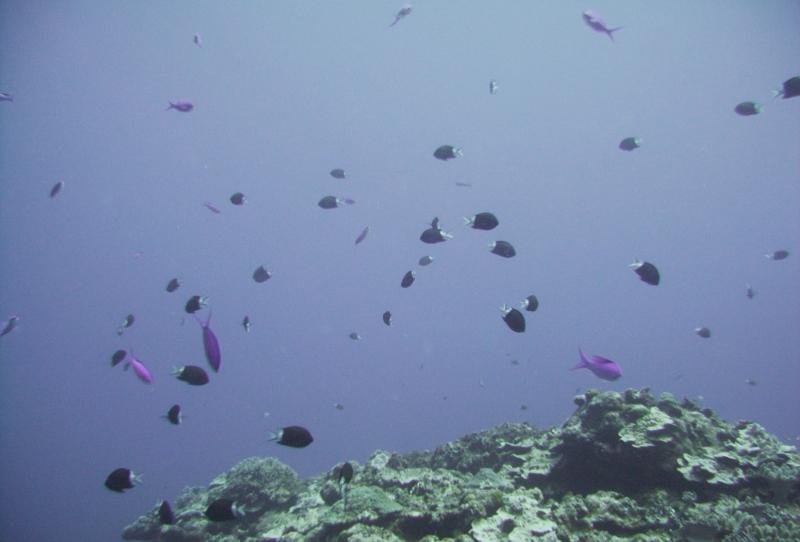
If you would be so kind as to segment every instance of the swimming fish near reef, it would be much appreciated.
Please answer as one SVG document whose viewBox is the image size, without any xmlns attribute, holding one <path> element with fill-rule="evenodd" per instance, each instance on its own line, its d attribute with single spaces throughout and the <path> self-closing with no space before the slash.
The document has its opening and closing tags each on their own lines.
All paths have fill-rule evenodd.
<svg viewBox="0 0 800 542">
<path fill-rule="evenodd" d="M 789 251 L 781 249 L 765 255 L 766 258 L 776 261 L 782 260 L 786 259 L 789 255 Z"/>
<path fill-rule="evenodd" d="M 191 365 L 187 365 L 182 367 L 173 369 L 172 373 L 177 379 L 194 386 L 201 386 L 206 384 L 209 382 L 209 378 L 205 370 L 199 366 Z"/>
<path fill-rule="evenodd" d="M 743 116 L 750 116 L 759 114 L 762 110 L 762 105 L 755 102 L 750 101 L 746 101 L 740 103 L 735 106 L 734 110 L 738 115 Z"/>
<path fill-rule="evenodd" d="M 204 296 L 195 295 L 188 300 L 185 305 L 185 313 L 192 314 L 198 311 L 203 307 L 207 305 L 209 298 Z"/>
<path fill-rule="evenodd" d="M 434 260 L 434 257 L 430 256 L 431 255 L 427 255 L 420 258 L 419 257 L 418 264 L 421 266 L 427 266 L 431 264 Z"/>
<path fill-rule="evenodd" d="M 329 174 L 333 177 L 337 179 L 344 179 L 346 178 L 346 174 L 344 169 L 339 168 L 335 168 L 330 171 Z"/>
<path fill-rule="evenodd" d="M 391 326 L 392 320 L 392 316 L 391 312 L 387 310 L 383 313 L 382 318 L 383 321 L 386 326 Z"/>
<path fill-rule="evenodd" d="M 131 353 L 130 356 L 130 360 L 126 363 L 125 368 L 129 366 L 133 368 L 134 372 L 141 381 L 147 384 L 151 384 L 154 382 L 154 378 L 152 374 L 142 361 L 140 360 Z"/>
<path fill-rule="evenodd" d="M 633 263 L 629 265 L 639 277 L 644 282 L 651 285 L 658 285 L 660 281 L 660 274 L 657 268 L 651 263 L 641 261 L 635 258 Z"/>
<path fill-rule="evenodd" d="M 488 231 L 493 229 L 499 225 L 499 221 L 493 213 L 489 212 L 481 212 L 471 217 L 464 217 L 465 225 L 466 225 L 474 229 L 484 230 Z"/>
<path fill-rule="evenodd" d="M 776 98 L 780 96 L 784 99 L 800 96 L 800 76 L 795 76 L 785 81 L 782 85 L 782 89 L 773 92 Z"/>
<path fill-rule="evenodd" d="M 443 145 L 434 150 L 433 156 L 438 159 L 445 161 L 463 156 L 462 148 L 458 148 L 451 145 Z"/>
<path fill-rule="evenodd" d="M 500 240 L 489 243 L 490 252 L 505 258 L 510 258 L 516 256 L 516 251 L 514 247 L 509 243 L 505 241 Z"/>
<path fill-rule="evenodd" d="M 622 27 L 610 28 L 601 17 L 598 13 L 593 10 L 587 10 L 582 13 L 582 17 L 585 23 L 592 29 L 597 32 L 604 33 L 613 41 L 614 41 L 613 33 L 622 29 Z"/>
<path fill-rule="evenodd" d="M 439 220 L 436 216 L 431 223 L 431 227 L 423 231 L 420 236 L 420 240 L 428 244 L 433 244 L 446 241 L 453 238 L 453 236 L 447 232 L 439 228 Z"/>
<path fill-rule="evenodd" d="M 272 273 L 262 265 L 254 271 L 252 277 L 255 282 L 260 283 L 265 282 L 272 277 Z"/>
<path fill-rule="evenodd" d="M 344 203 L 351 205 L 355 204 L 355 200 L 348 198 L 339 198 L 335 196 L 330 195 L 324 197 L 319 200 L 318 205 L 320 207 L 323 209 L 333 209 L 338 207 Z"/>
<path fill-rule="evenodd" d="M 220 498 L 210 503 L 207 507 L 204 513 L 205 516 L 208 520 L 216 522 L 234 520 L 243 517 L 246 513 L 243 507 L 239 505 L 233 500 L 225 498 Z"/>
<path fill-rule="evenodd" d="M 619 144 L 619 149 L 626 151 L 631 151 L 636 149 L 640 147 L 642 143 L 641 139 L 637 137 L 625 137 Z"/>
<path fill-rule="evenodd" d="M 361 243 L 361 242 L 365 240 L 369 232 L 369 225 L 362 230 L 360 234 L 356 237 L 355 242 L 356 245 Z"/>
<path fill-rule="evenodd" d="M 188 112 L 192 111 L 194 107 L 193 103 L 186 101 L 177 101 L 175 102 L 169 102 L 169 106 L 166 109 L 167 111 L 172 109 L 176 110 L 180 112 Z"/>
<path fill-rule="evenodd" d="M 172 425 L 180 425 L 182 421 L 181 411 L 181 407 L 179 404 L 175 404 L 170 407 L 165 416 L 162 417 L 166 418 Z"/>
<path fill-rule="evenodd" d="M 114 470 L 108 475 L 105 481 L 105 486 L 109 489 L 113 491 L 122 493 L 124 490 L 133 488 L 135 484 L 141 482 L 141 477 L 130 470 L 130 469 L 121 467 Z"/>
<path fill-rule="evenodd" d="M 237 192 L 232 195 L 229 198 L 232 204 L 239 206 L 243 205 L 248 202 L 244 194 L 240 192 Z"/>
<path fill-rule="evenodd" d="M 242 325 L 246 333 L 250 333 L 249 332 L 251 328 L 251 321 L 249 317 L 249 315 L 245 315 L 245 316 L 242 321 Z"/>
<path fill-rule="evenodd" d="M 204 350 L 206 358 L 210 366 L 215 372 L 219 372 L 221 364 L 221 352 L 218 340 L 216 336 L 210 328 L 211 314 L 209 311 L 209 315 L 205 322 L 201 322 L 199 318 L 194 314 L 195 319 L 202 329 L 202 334 Z"/>
<path fill-rule="evenodd" d="M 524 316 L 520 311 L 507 305 L 503 305 L 500 309 L 503 314 L 502 318 L 508 327 L 513 331 L 519 333 L 525 332 L 526 324 Z"/>
<path fill-rule="evenodd" d="M 520 304 L 521 308 L 525 310 L 530 312 L 534 312 L 538 309 L 539 305 L 538 298 L 534 295 L 528 295 Z"/>
<path fill-rule="evenodd" d="M 710 338 L 711 334 L 711 332 L 709 328 L 705 327 L 698 327 L 694 329 L 694 331 L 699 337 L 704 338 Z"/>
<path fill-rule="evenodd" d="M 51 199 L 53 198 L 61 192 L 63 188 L 65 183 L 63 181 L 59 181 L 52 187 L 49 194 Z"/>
<path fill-rule="evenodd" d="M 176 518 L 173 510 L 170 504 L 167 500 L 163 500 L 159 506 L 157 514 L 158 514 L 159 522 L 162 525 L 171 525 L 175 523 Z"/>
<path fill-rule="evenodd" d="M 580 348 L 579 353 L 581 361 L 571 369 L 575 370 L 584 368 L 588 369 L 598 377 L 605 380 L 614 381 L 622 376 L 622 371 L 620 366 L 615 362 L 609 359 L 599 356 L 593 355 L 587 358 Z"/>
<path fill-rule="evenodd" d="M 16 327 L 19 320 L 19 317 L 13 314 L 6 323 L 3 328 L 0 332 L 0 337 L 7 335 L 13 331 Z"/>
<path fill-rule="evenodd" d="M 414 283 L 416 274 L 413 270 L 409 270 L 403 277 L 401 281 L 401 288 L 408 288 Z"/>
<path fill-rule="evenodd" d="M 352 464 L 347 461 L 338 468 L 338 474 L 337 476 L 343 500 L 343 507 L 346 514 L 347 511 L 347 500 L 348 486 L 352 479 L 354 474 L 354 470 Z"/>
<path fill-rule="evenodd" d="M 126 359 L 127 355 L 126 350 L 121 349 L 114 352 L 111 357 L 111 366 L 114 367 Z"/>
<path fill-rule="evenodd" d="M 270 433 L 269 440 L 273 440 L 279 444 L 290 447 L 298 448 L 302 448 L 311 444 L 314 440 L 311 434 L 306 428 L 299 426 L 287 426 L 274 433 Z"/>
<path fill-rule="evenodd" d="M 172 278 L 168 283 L 165 289 L 169 293 L 171 293 L 175 291 L 180 287 L 181 283 L 179 279 L 177 278 Z"/>
<path fill-rule="evenodd" d="M 120 336 L 124 334 L 124 330 L 132 326 L 135 321 L 135 316 L 132 314 L 128 314 L 118 327 L 116 333 Z"/>
<path fill-rule="evenodd" d="M 411 13 L 413 8 L 411 4 L 404 4 L 401 8 L 396 14 L 394 20 L 388 27 L 392 27 L 398 23 L 402 19 L 406 17 Z"/>
</svg>

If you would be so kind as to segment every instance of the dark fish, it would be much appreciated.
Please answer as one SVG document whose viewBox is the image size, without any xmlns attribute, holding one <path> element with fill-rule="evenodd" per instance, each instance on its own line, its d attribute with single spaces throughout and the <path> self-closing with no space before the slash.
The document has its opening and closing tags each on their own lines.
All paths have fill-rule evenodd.
<svg viewBox="0 0 800 542">
<path fill-rule="evenodd" d="M 13 100 L 13 96 L 9 93 L 4 92 L 0 92 L 0 101 L 7 101 L 12 102 Z"/>
<path fill-rule="evenodd" d="M 766 258 L 777 261 L 786 259 L 790 255 L 789 251 L 781 249 L 765 255 Z"/>
<path fill-rule="evenodd" d="M 340 410 L 340 411 L 344 409 L 344 405 L 343 405 L 340 403 L 334 403 L 334 407 L 338 410 Z"/>
<path fill-rule="evenodd" d="M 247 201 L 243 193 L 239 192 L 237 192 L 230 196 L 230 200 L 232 204 L 239 206 L 240 206 L 246 203 Z"/>
<path fill-rule="evenodd" d="M 472 183 L 464 182 L 457 181 L 456 183 L 455 181 L 455 185 L 461 187 L 472 187 Z"/>
<path fill-rule="evenodd" d="M 208 297 L 201 296 L 195 295 L 188 300 L 185 305 L 185 310 L 188 314 L 192 314 L 198 311 L 208 303 Z"/>
<path fill-rule="evenodd" d="M 237 519 L 243 517 L 245 513 L 244 509 L 233 500 L 225 498 L 220 498 L 210 503 L 206 509 L 204 514 L 208 520 L 217 522 L 220 521 L 228 521 Z"/>
<path fill-rule="evenodd" d="M 521 405 L 520 406 L 520 410 L 525 411 L 529 410 L 528 409 L 527 405 L 523 404 Z"/>
<path fill-rule="evenodd" d="M 187 101 L 177 101 L 175 102 L 169 102 L 169 106 L 165 109 L 168 110 L 174 109 L 180 112 L 189 112 L 193 110 L 194 106 L 191 102 Z"/>
<path fill-rule="evenodd" d="M 344 170 L 340 168 L 336 168 L 334 169 L 333 169 L 329 172 L 332 177 L 339 179 L 345 179 L 346 175 Z"/>
<path fill-rule="evenodd" d="M 271 433 L 269 439 L 288 447 L 301 448 L 305 447 L 312 443 L 314 439 L 308 430 L 300 426 L 288 426 L 281 429 L 276 433 Z"/>
<path fill-rule="evenodd" d="M 203 48 L 202 47 L 202 42 L 200 34 L 196 33 L 193 36 L 193 43 L 199 47 Z"/>
<path fill-rule="evenodd" d="M 658 285 L 660 281 L 660 274 L 657 268 L 652 264 L 648 262 L 643 262 L 636 259 L 630 266 L 643 282 L 652 285 Z"/>
<path fill-rule="evenodd" d="M 391 27 L 398 23 L 402 19 L 409 15 L 412 11 L 412 7 L 410 4 L 406 4 L 397 12 L 393 21 L 388 27 Z"/>
<path fill-rule="evenodd" d="M 431 223 L 431 227 L 423 231 L 420 236 L 420 240 L 428 244 L 433 244 L 445 241 L 452 238 L 452 235 L 439 228 L 439 220 L 436 216 Z"/>
<path fill-rule="evenodd" d="M 411 286 L 414 282 L 415 280 L 415 272 L 413 271 L 408 271 L 403 277 L 402 281 L 401 282 L 401 287 L 403 288 L 407 288 Z"/>
<path fill-rule="evenodd" d="M 642 142 L 641 138 L 633 137 L 627 137 L 622 140 L 619 144 L 619 149 L 626 151 L 631 151 L 636 149 L 640 147 Z"/>
<path fill-rule="evenodd" d="M 209 202 L 205 201 L 207 202 L 204 202 L 204 206 L 216 214 L 220 214 L 221 213 L 220 209 L 213 204 Z"/>
<path fill-rule="evenodd" d="M 369 232 L 369 228 L 367 225 L 357 237 L 355 240 L 355 244 L 358 244 L 365 240 Z"/>
<path fill-rule="evenodd" d="M 418 260 L 418 264 L 421 266 L 426 266 L 430 264 L 434 261 L 434 257 L 427 255 L 422 257 Z"/>
<path fill-rule="evenodd" d="M 16 327 L 19 320 L 19 317 L 15 315 L 12 315 L 7 322 L 0 333 L 0 337 L 7 335 L 13 331 Z"/>
<path fill-rule="evenodd" d="M 105 481 L 105 486 L 112 491 L 123 493 L 125 489 L 130 489 L 134 487 L 134 482 L 141 482 L 140 477 L 127 468 L 117 468 L 108 475 Z"/>
<path fill-rule="evenodd" d="M 177 404 L 173 404 L 168 411 L 165 417 L 171 424 L 175 425 L 179 425 L 182 421 L 181 412 L 181 407 Z"/>
<path fill-rule="evenodd" d="M 392 317 L 391 312 L 387 310 L 383 313 L 382 318 L 385 325 L 390 326 L 391 326 L 391 321 Z"/>
<path fill-rule="evenodd" d="M 607 34 L 612 41 L 614 42 L 613 33 L 623 28 L 622 27 L 610 28 L 608 26 L 598 13 L 593 10 L 587 10 L 582 13 L 583 19 L 587 25 L 595 31 Z"/>
<path fill-rule="evenodd" d="M 355 341 L 357 341 L 361 340 L 361 336 L 356 332 L 351 332 L 348 337 Z"/>
<path fill-rule="evenodd" d="M 191 385 L 200 386 L 207 384 L 209 382 L 209 378 L 205 370 L 198 366 L 191 365 L 187 365 L 180 368 L 174 368 L 172 374 L 177 377 L 177 379 L 185 382 Z"/>
<path fill-rule="evenodd" d="M 753 379 L 749 379 L 749 378 L 745 380 L 745 384 L 746 383 L 751 386 L 756 386 L 757 384 L 757 382 Z"/>
<path fill-rule="evenodd" d="M 343 499 L 343 507 L 346 514 L 347 511 L 347 500 L 348 486 L 352 479 L 353 478 L 354 470 L 352 466 L 349 462 L 346 462 L 338 468 L 338 480 Z"/>
<path fill-rule="evenodd" d="M 782 85 L 782 90 L 774 91 L 775 97 L 780 96 L 784 99 L 800 96 L 800 76 L 795 76 L 785 81 Z"/>
<path fill-rule="evenodd" d="M 50 193 L 50 198 L 53 198 L 61 192 L 64 186 L 64 182 L 63 181 L 59 181 L 51 188 Z"/>
<path fill-rule="evenodd" d="M 516 252 L 513 246 L 509 243 L 505 241 L 498 240 L 489 244 L 490 252 L 505 258 L 510 258 L 515 256 Z"/>
<path fill-rule="evenodd" d="M 499 88 L 499 86 L 495 80 L 490 80 L 489 87 L 489 91 L 491 95 L 492 95 L 496 94 Z"/>
<path fill-rule="evenodd" d="M 746 286 L 746 296 L 750 299 L 754 298 L 756 294 L 755 290 L 748 284 Z"/>
<path fill-rule="evenodd" d="M 435 150 L 433 154 L 434 157 L 440 160 L 446 161 L 447 160 L 452 159 L 463 156 L 462 148 L 458 148 L 451 145 L 442 145 Z"/>
<path fill-rule="evenodd" d="M 528 295 L 520 304 L 522 309 L 530 312 L 534 312 L 538 309 L 539 305 L 539 301 L 535 295 Z"/>
<path fill-rule="evenodd" d="M 257 268 L 253 273 L 252 277 L 255 282 L 260 283 L 266 282 L 272 276 L 271 272 L 262 265 Z"/>
<path fill-rule="evenodd" d="M 158 515 L 160 524 L 165 525 L 171 525 L 175 523 L 176 518 L 171 506 L 167 500 L 162 500 L 162 501 L 158 509 Z"/>
<path fill-rule="evenodd" d="M 493 213 L 487 212 L 482 212 L 475 215 L 470 218 L 464 217 L 465 224 L 475 229 L 486 230 L 491 230 L 499 225 L 499 221 Z"/>
<path fill-rule="evenodd" d="M 705 327 L 699 327 L 694 329 L 694 331 L 699 337 L 704 338 L 710 338 L 711 334 L 711 332 L 709 328 Z"/>
<path fill-rule="evenodd" d="M 128 314 L 117 329 L 117 333 L 119 336 L 123 335 L 125 329 L 131 327 L 135 321 L 135 316 L 132 314 Z"/>
<path fill-rule="evenodd" d="M 526 328 L 526 324 L 524 316 L 519 310 L 512 308 L 507 305 L 503 305 L 500 310 L 504 313 L 502 317 L 504 321 L 511 330 L 518 333 L 524 332 Z"/>
<path fill-rule="evenodd" d="M 334 196 L 329 195 L 322 198 L 318 201 L 318 206 L 324 209 L 331 209 L 339 207 L 341 203 L 346 203 L 350 205 L 354 204 L 356 202 L 354 200 L 347 198 L 338 198 Z"/>
<path fill-rule="evenodd" d="M 168 283 L 166 287 L 166 291 L 170 293 L 174 292 L 175 291 L 179 288 L 181 284 L 179 279 L 177 278 L 172 278 Z"/>
<path fill-rule="evenodd" d="M 739 103 L 739 104 L 735 106 L 734 110 L 738 115 L 743 116 L 750 116 L 759 114 L 762 110 L 762 105 L 755 102 L 749 101 Z"/>
<path fill-rule="evenodd" d="M 251 326 L 251 321 L 248 314 L 243 318 L 242 323 L 242 325 L 246 333 L 249 333 Z"/>
<path fill-rule="evenodd" d="M 127 352 L 122 349 L 115 351 L 111 358 L 111 366 L 114 367 L 123 361 L 124 361 L 127 356 Z"/>
</svg>

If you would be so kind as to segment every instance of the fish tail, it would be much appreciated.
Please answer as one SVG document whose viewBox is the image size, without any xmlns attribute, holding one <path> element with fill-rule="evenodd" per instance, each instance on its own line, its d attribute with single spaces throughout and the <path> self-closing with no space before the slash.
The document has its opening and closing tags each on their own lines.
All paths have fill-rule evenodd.
<svg viewBox="0 0 800 542">
<path fill-rule="evenodd" d="M 779 89 L 775 89 L 771 90 L 771 92 L 773 95 L 773 99 L 775 99 L 782 95 L 783 95 L 783 91 Z"/>
<path fill-rule="evenodd" d="M 581 348 L 579 348 L 579 350 L 580 362 L 571 368 L 571 370 L 575 370 L 589 367 L 589 364 L 587 359 Z"/>
<path fill-rule="evenodd" d="M 617 27 L 615 28 L 606 30 L 607 35 L 608 35 L 612 42 L 614 41 L 613 33 L 618 31 L 622 29 L 624 27 Z"/>
<path fill-rule="evenodd" d="M 466 226 L 469 226 L 473 224 L 474 222 L 472 218 L 467 217 L 463 217 L 464 222 Z"/>
<path fill-rule="evenodd" d="M 165 111 L 169 111 L 170 109 L 174 109 L 175 107 L 173 103 L 171 102 L 169 102 L 169 104 L 167 108 L 165 108 Z"/>
</svg>

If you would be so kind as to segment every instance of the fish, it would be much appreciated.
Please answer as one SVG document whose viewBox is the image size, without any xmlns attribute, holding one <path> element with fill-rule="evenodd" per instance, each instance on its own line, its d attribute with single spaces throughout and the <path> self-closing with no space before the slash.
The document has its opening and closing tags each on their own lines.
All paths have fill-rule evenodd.
<svg viewBox="0 0 800 542">
<path fill-rule="evenodd" d="M 779 95 L 784 99 L 800 96 L 800 76 L 795 76 L 783 82 L 782 87 L 780 90 L 773 91 L 774 96 L 776 99 Z"/>
<path fill-rule="evenodd" d="M 129 362 L 125 366 L 126 370 L 128 366 L 133 367 L 134 373 L 138 376 L 140 380 L 147 384 L 151 384 L 154 382 L 154 378 L 152 374 L 142 361 L 140 360 L 131 352 Z"/>
<path fill-rule="evenodd" d="M 755 102 L 750 101 L 746 101 L 740 103 L 735 106 L 734 110 L 738 115 L 743 116 L 749 116 L 756 115 L 762 112 L 763 106 Z"/>
<path fill-rule="evenodd" d="M 246 333 L 250 333 L 251 324 L 252 326 L 251 321 L 249 317 L 249 315 L 245 315 L 242 321 L 242 325 Z"/>
<path fill-rule="evenodd" d="M 356 238 L 354 244 L 358 244 L 365 240 L 369 232 L 369 226 L 366 226 L 362 231 Z"/>
<path fill-rule="evenodd" d="M 755 290 L 748 284 L 746 286 L 746 296 L 750 299 L 754 298 L 756 294 Z"/>
<path fill-rule="evenodd" d="M 749 378 L 745 380 L 745 383 L 751 386 L 755 386 L 757 385 L 757 381 Z"/>
<path fill-rule="evenodd" d="M 133 488 L 135 484 L 141 482 L 141 476 L 136 474 L 128 468 L 121 467 L 112 471 L 107 477 L 105 481 L 105 486 L 109 489 L 116 492 L 122 493 L 124 490 Z"/>
<path fill-rule="evenodd" d="M 593 355 L 587 358 L 580 348 L 579 353 L 581 361 L 571 369 L 575 370 L 584 368 L 588 369 L 598 377 L 605 380 L 614 381 L 622 376 L 622 372 L 621 368 L 616 362 L 601 356 Z"/>
<path fill-rule="evenodd" d="M 331 209 L 339 207 L 343 203 L 351 205 L 355 204 L 355 201 L 349 198 L 339 198 L 335 196 L 328 195 L 320 199 L 317 205 L 323 209 Z"/>
<path fill-rule="evenodd" d="M 710 338 L 711 334 L 711 332 L 709 328 L 705 327 L 698 327 L 694 329 L 694 331 L 699 337 L 704 338 Z"/>
<path fill-rule="evenodd" d="M 255 282 L 260 283 L 265 282 L 272 277 L 272 273 L 262 265 L 253 272 L 252 277 Z"/>
<path fill-rule="evenodd" d="M 125 360 L 127 356 L 127 351 L 121 349 L 114 352 L 111 357 L 111 366 L 114 367 Z"/>
<path fill-rule="evenodd" d="M 51 199 L 53 198 L 61 192 L 65 184 L 64 181 L 58 181 L 51 189 L 49 194 Z"/>
<path fill-rule="evenodd" d="M 472 183 L 466 182 L 462 182 L 458 181 L 454 183 L 456 184 L 454 185 L 461 187 L 471 187 L 473 186 Z"/>
<path fill-rule="evenodd" d="M 349 338 L 355 341 L 359 341 L 361 340 L 361 336 L 356 332 L 352 332 L 349 334 Z"/>
<path fill-rule="evenodd" d="M 345 170 L 340 168 L 334 168 L 336 169 L 332 169 L 329 173 L 332 177 L 339 179 L 345 179 L 346 177 Z"/>
<path fill-rule="evenodd" d="M 619 144 L 619 149 L 626 151 L 631 151 L 636 149 L 640 147 L 642 143 L 641 138 L 635 137 L 625 137 Z"/>
<path fill-rule="evenodd" d="M 428 244 L 433 244 L 446 241 L 453 238 L 453 236 L 447 232 L 439 228 L 439 221 L 438 217 L 435 217 L 430 224 L 431 227 L 423 231 L 420 237 L 421 241 Z"/>
<path fill-rule="evenodd" d="M 243 517 L 246 513 L 243 507 L 237 504 L 234 500 L 226 498 L 221 498 L 215 500 L 208 505 L 204 513 L 205 516 L 208 520 L 217 522 L 234 520 Z"/>
<path fill-rule="evenodd" d="M 185 307 L 185 313 L 192 314 L 198 311 L 203 307 L 207 305 L 209 297 L 204 296 L 194 295 L 186 302 Z"/>
<path fill-rule="evenodd" d="M 781 249 L 765 255 L 766 258 L 776 261 L 782 260 L 786 259 L 789 255 L 789 251 Z"/>
<path fill-rule="evenodd" d="M 334 403 L 333 407 L 340 411 L 344 409 L 344 405 L 343 405 L 340 403 Z"/>
<path fill-rule="evenodd" d="M 387 310 L 383 313 L 382 318 L 383 321 L 386 326 L 391 326 L 392 320 L 392 316 L 391 312 Z"/>
<path fill-rule="evenodd" d="M 196 32 L 193 36 L 193 43 L 197 46 L 202 48 L 202 39 L 200 34 Z"/>
<path fill-rule="evenodd" d="M 5 92 L 0 92 L 0 101 L 4 101 L 13 102 L 13 98 L 12 94 Z"/>
<path fill-rule="evenodd" d="M 0 337 L 7 335 L 13 331 L 16 327 L 19 320 L 19 317 L 16 315 L 12 315 L 7 321 L 3 328 L 0 332 Z"/>
<path fill-rule="evenodd" d="M 503 305 L 500 309 L 503 314 L 502 319 L 511 330 L 518 333 L 524 332 L 526 328 L 526 323 L 523 314 L 518 310 L 507 305 Z"/>
<path fill-rule="evenodd" d="M 493 229 L 499 225 L 499 221 L 493 213 L 489 212 L 481 212 L 471 217 L 464 217 L 465 225 L 466 225 L 474 229 L 486 230 L 487 231 Z"/>
<path fill-rule="evenodd" d="M 434 261 L 434 257 L 429 255 L 428 255 L 420 257 L 417 263 L 421 266 L 425 266 L 429 265 Z"/>
<path fill-rule="evenodd" d="M 651 285 L 658 285 L 660 281 L 660 274 L 657 268 L 651 263 L 641 261 L 635 258 L 633 263 L 629 265 L 639 277 L 644 282 Z"/>
<path fill-rule="evenodd" d="M 490 80 L 489 85 L 489 91 L 491 95 L 495 95 L 498 91 L 499 87 L 498 83 L 494 80 Z"/>
<path fill-rule="evenodd" d="M 166 415 L 161 417 L 166 418 L 171 424 L 176 425 L 180 425 L 182 421 L 181 410 L 181 406 L 178 404 L 173 404 L 169 409 Z"/>
<path fill-rule="evenodd" d="M 516 251 L 514 247 L 509 243 L 505 241 L 497 240 L 499 241 L 490 242 L 489 244 L 490 252 L 499 256 L 506 258 L 510 258 L 516 256 Z"/>
<path fill-rule="evenodd" d="M 520 406 L 520 410 L 523 411 L 527 411 L 528 409 L 527 405 L 523 404 L 521 405 Z"/>
<path fill-rule="evenodd" d="M 403 277 L 401 281 L 401 288 L 408 288 L 414 283 L 416 274 L 413 270 L 409 270 Z"/>
<path fill-rule="evenodd" d="M 434 150 L 433 156 L 438 159 L 445 161 L 463 156 L 462 148 L 458 148 L 451 145 L 443 145 Z"/>
<path fill-rule="evenodd" d="M 311 444 L 314 440 L 310 432 L 305 428 L 301 426 L 287 426 L 274 433 L 270 433 L 269 439 L 285 446 L 297 448 L 303 448 Z"/>
<path fill-rule="evenodd" d="M 211 211 L 216 214 L 220 214 L 221 210 L 213 204 L 210 202 L 206 201 L 203 205 L 208 209 Z"/>
<path fill-rule="evenodd" d="M 210 328 L 211 312 L 209 312 L 209 315 L 204 324 L 200 320 L 195 313 L 194 317 L 195 319 L 202 329 L 202 335 L 205 355 L 208 362 L 211 367 L 215 372 L 219 372 L 221 364 L 221 352 L 218 340 L 216 336 Z"/>
<path fill-rule="evenodd" d="M 404 4 L 401 8 L 395 15 L 393 22 L 388 27 L 392 27 L 398 23 L 402 19 L 406 17 L 411 13 L 413 8 L 411 4 Z"/>
<path fill-rule="evenodd" d="M 128 314 L 117 329 L 117 335 L 121 336 L 124 332 L 124 330 L 132 326 L 135 321 L 135 316 L 132 314 Z"/>
<path fill-rule="evenodd" d="M 165 110 L 169 110 L 173 109 L 183 113 L 192 111 L 194 107 L 193 103 L 186 101 L 179 101 L 173 102 L 169 101 L 169 105 Z"/>
<path fill-rule="evenodd" d="M 240 192 L 237 192 L 232 195 L 229 198 L 232 204 L 239 206 L 243 205 L 248 202 L 244 194 Z"/>
<path fill-rule="evenodd" d="M 180 287 L 181 283 L 179 279 L 177 278 L 172 278 L 168 283 L 165 289 L 168 293 L 171 293 L 175 291 Z"/>
<path fill-rule="evenodd" d="M 539 306 L 539 302 L 537 297 L 533 294 L 528 296 L 523 300 L 521 301 L 520 305 L 522 309 L 531 312 L 535 312 Z"/>
<path fill-rule="evenodd" d="M 346 514 L 347 511 L 347 488 L 353 477 L 354 471 L 352 464 L 348 462 L 346 462 L 337 469 L 338 471 L 337 476 L 343 500 L 343 507 Z"/>
<path fill-rule="evenodd" d="M 604 33 L 608 35 L 612 42 L 614 41 L 613 33 L 622 29 L 622 27 L 610 28 L 608 26 L 598 13 L 593 10 L 587 10 L 582 13 L 583 21 L 594 31 Z"/>
<path fill-rule="evenodd" d="M 174 513 L 170 504 L 167 500 L 163 500 L 159 506 L 157 514 L 158 514 L 159 522 L 162 525 L 171 525 L 175 523 L 176 518 Z"/>
<path fill-rule="evenodd" d="M 174 376 L 178 379 L 194 386 L 201 386 L 206 384 L 209 382 L 209 378 L 205 370 L 198 366 L 192 365 L 187 365 L 182 367 L 173 369 L 172 374 Z"/>
</svg>

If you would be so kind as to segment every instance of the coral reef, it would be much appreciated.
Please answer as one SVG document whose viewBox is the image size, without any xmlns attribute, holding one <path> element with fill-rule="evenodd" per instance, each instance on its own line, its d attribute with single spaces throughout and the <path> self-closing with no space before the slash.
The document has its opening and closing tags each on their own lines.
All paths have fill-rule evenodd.
<svg viewBox="0 0 800 542">
<path fill-rule="evenodd" d="M 124 540 L 172 542 L 415 541 L 485 542 L 500 541 L 584 542 L 601 541 L 800 541 L 800 454 L 752 422 L 730 424 L 690 401 L 679 402 L 668 393 L 655 398 L 648 390 L 628 390 L 623 393 L 589 391 L 574 398 L 578 409 L 561 427 L 540 431 L 526 424 L 506 424 L 450 442 L 434 450 L 399 454 L 377 450 L 364 465 L 355 464 L 354 479 L 344 487 L 338 481 L 338 464 L 325 474 L 302 482 L 289 467 L 272 458 L 248 458 L 204 488 L 188 488 L 176 502 L 177 523 L 160 526 L 155 508 L 124 529 Z M 209 523 L 202 514 L 209 502 L 224 496 L 244 505 L 247 515 L 231 522 Z"/>
</svg>

